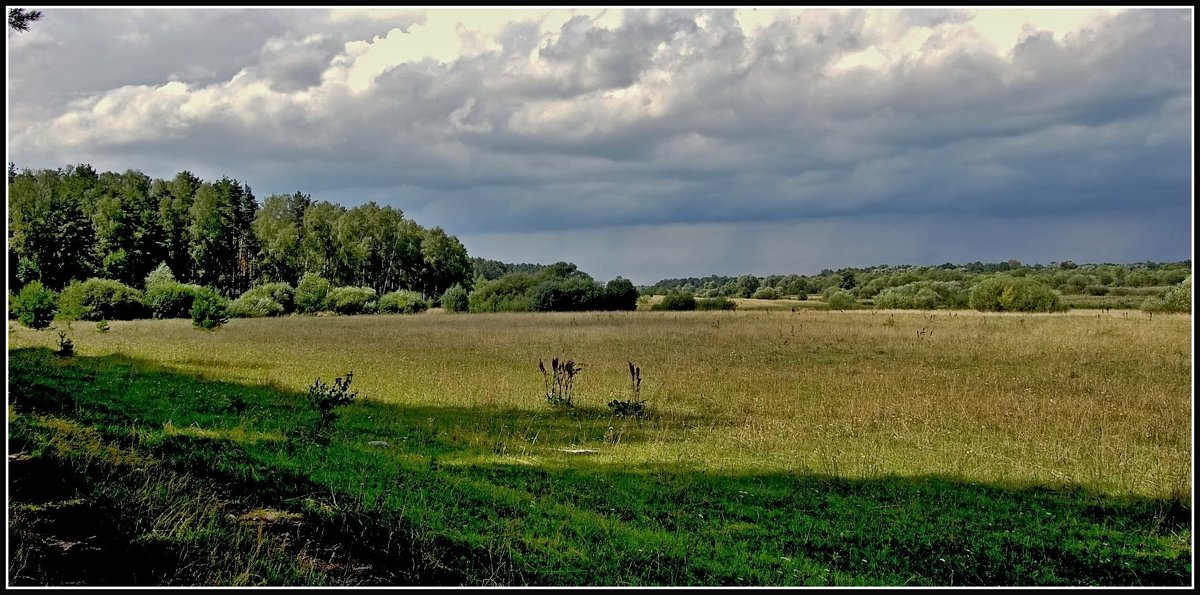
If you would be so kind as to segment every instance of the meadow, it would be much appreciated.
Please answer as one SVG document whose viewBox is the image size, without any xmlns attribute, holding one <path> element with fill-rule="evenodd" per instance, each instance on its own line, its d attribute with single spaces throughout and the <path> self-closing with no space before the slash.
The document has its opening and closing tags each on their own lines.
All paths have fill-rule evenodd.
<svg viewBox="0 0 1200 595">
<path fill-rule="evenodd" d="M 9 481 L 17 506 L 19 576 L 36 584 L 83 555 L 45 544 L 68 542 L 52 504 L 122 517 L 119 501 L 142 497 L 152 510 L 174 484 L 186 503 L 163 504 L 165 525 L 136 529 L 122 544 L 166 539 L 176 557 L 140 577 L 90 575 L 90 583 L 333 584 L 1002 584 L 1183 585 L 1191 581 L 1191 316 L 1095 311 L 1037 315 L 863 310 L 840 312 L 743 302 L 738 311 L 423 315 L 236 319 L 214 332 L 197 331 L 185 320 L 111 321 L 106 333 L 83 321 L 72 324 L 73 358 L 57 358 L 58 334 L 9 325 L 10 448 L 26 466 Z M 312 422 L 305 394 L 315 379 L 330 381 L 351 371 L 358 399 L 344 409 L 327 444 L 295 440 L 296 429 Z M 557 356 L 582 362 L 571 409 L 548 406 L 537 362 Z M 642 367 L 646 418 L 614 418 L 606 403 L 633 397 L 627 362 Z M 79 480 L 53 493 L 37 487 L 48 466 Z M 226 563 L 209 568 L 195 560 L 219 539 Z M 157 479 L 128 480 L 124 468 L 150 469 Z"/>
</svg>

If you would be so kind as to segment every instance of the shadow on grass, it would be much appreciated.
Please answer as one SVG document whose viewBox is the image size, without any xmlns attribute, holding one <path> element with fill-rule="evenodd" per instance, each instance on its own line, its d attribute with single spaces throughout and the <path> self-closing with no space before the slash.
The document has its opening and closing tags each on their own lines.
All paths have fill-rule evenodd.
<svg viewBox="0 0 1200 595">
<path fill-rule="evenodd" d="M 532 431 L 549 446 L 589 441 L 610 420 L 604 411 L 545 412 L 460 408 L 405 407 L 369 402 L 348 408 L 330 445 L 320 446 L 288 438 L 313 420 L 303 394 L 199 379 L 148 363 L 115 356 L 59 360 L 47 350 L 18 350 L 9 353 L 11 403 L 18 416 L 70 420 L 102 442 L 158 459 L 173 473 L 202 480 L 240 510 L 266 507 L 296 512 L 303 520 L 270 529 L 296 559 L 327 553 L 332 583 L 347 584 L 337 569 L 354 569 L 353 584 L 726 585 L 890 584 L 895 585 L 1187 585 L 1191 579 L 1191 507 L 1180 500 L 1112 496 L 1083 489 L 989 485 L 948 477 L 885 477 L 863 480 L 790 473 L 719 473 L 654 465 L 608 467 L 588 462 L 571 468 L 487 464 L 436 466 L 436 458 L 450 453 L 487 452 L 495 438 L 521 439 Z M 113 533 L 101 519 L 132 513 L 89 501 L 87 483 L 113 480 L 42 454 L 10 477 L 10 501 L 40 508 L 43 522 L 30 524 L 46 543 L 67 543 L 90 531 Z M 23 574 L 54 585 L 80 575 L 91 584 L 152 584 L 179 581 L 183 557 L 146 558 L 141 574 L 103 572 L 112 558 L 59 547 Z M 18 423 L 9 438 L 9 453 L 42 452 L 57 439 L 49 424 L 23 431 Z M 714 421 L 681 416 L 657 421 L 678 429 L 704 427 Z M 142 538 L 100 540 L 118 558 Z M 263 579 L 270 585 L 296 580 L 296 574 L 278 573 Z M 45 506 L 82 497 L 88 509 Z M 388 449 L 364 448 L 368 440 L 388 440 Z M 54 510 L 75 510 L 63 521 Z"/>
</svg>

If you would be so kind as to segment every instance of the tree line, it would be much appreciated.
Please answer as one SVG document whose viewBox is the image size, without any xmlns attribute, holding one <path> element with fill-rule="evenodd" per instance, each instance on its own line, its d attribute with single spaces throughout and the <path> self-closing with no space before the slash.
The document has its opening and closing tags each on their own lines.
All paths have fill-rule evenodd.
<svg viewBox="0 0 1200 595">
<path fill-rule="evenodd" d="M 259 284 L 284 283 L 295 287 L 306 274 L 316 274 L 337 286 L 369 287 L 381 295 L 403 289 L 418 292 L 427 298 L 436 297 L 456 283 L 469 287 L 473 279 L 472 262 L 460 241 L 439 227 L 425 228 L 404 216 L 402 210 L 372 202 L 351 208 L 325 201 L 316 201 L 308 194 L 270 195 L 260 205 L 248 184 L 228 177 L 208 182 L 185 170 L 168 180 L 153 179 L 137 170 L 98 173 L 88 164 L 55 169 L 17 170 L 11 163 L 8 172 L 9 243 L 8 262 L 10 288 L 16 290 L 35 280 L 56 291 L 79 279 L 104 278 L 141 288 L 149 274 L 164 263 L 176 280 L 211 288 L 232 298 Z"/>
<path fill-rule="evenodd" d="M 1076 264 L 1070 261 L 1056 262 L 1049 264 L 1022 264 L 1016 260 L 998 263 L 976 262 L 956 265 L 949 263 L 937 266 L 887 265 L 859 268 L 826 269 L 815 275 L 771 275 L 760 277 L 752 274 L 664 279 L 652 285 L 639 288 L 642 295 L 663 295 L 671 291 L 689 292 L 702 297 L 753 297 L 757 294 L 804 297 L 813 294 L 822 294 L 833 288 L 846 290 L 858 299 L 874 299 L 884 290 L 919 283 L 955 283 L 971 287 L 985 277 L 1001 275 L 1035 280 L 1065 295 L 1119 295 L 1138 292 L 1144 288 L 1159 288 L 1180 283 L 1191 274 L 1191 260 L 1172 262 L 1142 262 L 1130 264 Z M 941 285 L 926 285 L 931 288 Z"/>
</svg>

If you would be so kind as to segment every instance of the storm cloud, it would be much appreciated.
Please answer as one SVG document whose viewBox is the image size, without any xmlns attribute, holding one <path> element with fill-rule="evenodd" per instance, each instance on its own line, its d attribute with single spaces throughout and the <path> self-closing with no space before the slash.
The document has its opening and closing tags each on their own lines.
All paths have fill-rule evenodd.
<svg viewBox="0 0 1200 595">
<path fill-rule="evenodd" d="M 8 159 L 21 167 L 39 168 L 86 162 L 100 169 L 137 169 L 158 178 L 186 169 L 206 178 L 230 175 L 251 184 L 258 196 L 299 190 L 350 206 L 370 200 L 399 207 L 423 225 L 439 225 L 461 238 L 472 255 L 511 261 L 571 261 L 602 279 L 620 274 L 645 284 L 663 277 L 743 273 L 809 273 L 842 266 L 1019 259 L 1027 262 L 1177 260 L 1191 255 L 1192 17 L 1191 9 L 1113 10 L 425 10 L 48 10 L 29 32 L 8 35 Z"/>
</svg>

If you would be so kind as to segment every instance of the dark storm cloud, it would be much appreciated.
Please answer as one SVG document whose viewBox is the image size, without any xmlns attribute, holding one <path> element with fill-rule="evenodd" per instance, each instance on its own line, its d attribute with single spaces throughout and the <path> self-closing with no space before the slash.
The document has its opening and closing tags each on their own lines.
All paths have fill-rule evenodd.
<svg viewBox="0 0 1200 595">
<path fill-rule="evenodd" d="M 400 207 L 419 221 L 471 238 L 554 237 L 559 233 L 624 234 L 629 246 L 650 246 L 631 230 L 670 229 L 679 242 L 701 241 L 681 229 L 776 229 L 785 222 L 804 229 L 887 216 L 930 230 L 934 219 L 983 237 L 1003 237 L 1001 222 L 1012 219 L 1064 233 L 1076 219 L 1101 230 L 1118 221 L 1155 237 L 1120 243 L 1130 259 L 1179 258 L 1190 237 L 1191 13 L 1186 10 L 1124 10 L 1063 31 L 1034 27 L 994 44 L 986 11 L 941 10 L 877 11 L 855 10 L 786 11 L 756 27 L 728 10 L 633 10 L 605 15 L 532 12 L 463 17 L 435 11 L 195 10 L 53 10 L 29 35 L 10 40 L 10 160 L 34 168 L 88 161 L 101 168 L 137 168 L 162 178 L 186 168 L 208 178 L 226 174 L 248 181 L 259 195 L 300 190 L 350 205 L 372 200 Z M 935 261 L 968 259 L 965 249 L 930 234 L 905 253 Z M 881 234 L 867 235 L 861 248 L 867 261 L 895 253 Z M 767 263 L 766 249 L 721 258 L 721 266 L 754 268 L 746 258 Z M 1077 244 L 1045 242 L 1042 250 L 1073 250 Z M 701 274 L 711 262 L 697 259 L 686 274 Z M 1016 258 L 1047 261 L 1067 258 L 1049 253 Z"/>
</svg>

